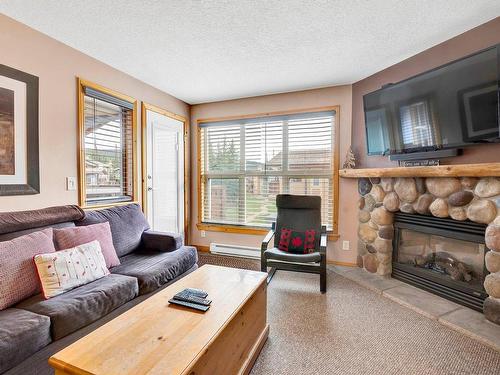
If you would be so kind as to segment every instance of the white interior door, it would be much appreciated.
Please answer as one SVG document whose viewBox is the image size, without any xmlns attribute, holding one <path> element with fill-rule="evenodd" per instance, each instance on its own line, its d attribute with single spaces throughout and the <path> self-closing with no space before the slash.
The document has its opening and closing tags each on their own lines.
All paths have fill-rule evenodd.
<svg viewBox="0 0 500 375">
<path fill-rule="evenodd" d="M 153 230 L 180 233 L 184 235 L 184 161 L 183 122 L 158 113 L 153 111 L 146 110 L 147 132 L 147 216 Z"/>
</svg>

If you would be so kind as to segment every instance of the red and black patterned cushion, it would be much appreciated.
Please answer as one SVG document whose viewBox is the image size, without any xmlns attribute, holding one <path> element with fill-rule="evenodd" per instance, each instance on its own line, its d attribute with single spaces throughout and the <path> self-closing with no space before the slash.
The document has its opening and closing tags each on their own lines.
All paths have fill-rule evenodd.
<svg viewBox="0 0 500 375">
<path fill-rule="evenodd" d="M 278 245 L 278 249 L 287 252 L 298 254 L 307 254 L 315 251 L 316 230 L 307 230 L 303 232 L 290 230 L 292 229 L 283 228 L 281 231 L 279 244 Z"/>
</svg>

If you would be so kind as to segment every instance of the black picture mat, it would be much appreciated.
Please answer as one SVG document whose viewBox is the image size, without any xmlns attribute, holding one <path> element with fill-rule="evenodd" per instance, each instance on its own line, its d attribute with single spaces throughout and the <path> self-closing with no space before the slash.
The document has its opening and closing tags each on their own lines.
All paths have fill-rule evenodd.
<svg viewBox="0 0 500 375">
<path fill-rule="evenodd" d="M 26 83 L 26 126 L 27 146 L 26 150 L 27 154 L 27 184 L 4 184 L 0 185 L 0 196 L 29 195 L 40 193 L 39 155 L 39 78 L 35 76 L 4 65 L 0 64 L 0 75 Z"/>
</svg>

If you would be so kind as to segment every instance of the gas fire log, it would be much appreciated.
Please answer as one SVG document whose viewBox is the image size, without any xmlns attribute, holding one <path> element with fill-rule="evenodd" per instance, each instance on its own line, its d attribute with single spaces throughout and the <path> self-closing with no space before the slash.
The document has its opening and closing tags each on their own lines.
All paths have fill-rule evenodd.
<svg viewBox="0 0 500 375">
<path fill-rule="evenodd" d="M 449 275 L 452 280 L 459 281 L 464 281 L 469 282 L 473 279 L 472 270 L 464 263 L 459 261 L 448 253 L 444 252 L 430 253 L 426 256 L 416 256 L 414 259 L 414 265 L 420 267 L 431 269 L 439 272 L 443 272 Z"/>
</svg>

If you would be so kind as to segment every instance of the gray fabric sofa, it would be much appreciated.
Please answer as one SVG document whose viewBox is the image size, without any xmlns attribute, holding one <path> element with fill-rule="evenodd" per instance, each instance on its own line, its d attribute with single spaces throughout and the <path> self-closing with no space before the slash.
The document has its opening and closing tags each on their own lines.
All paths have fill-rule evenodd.
<svg viewBox="0 0 500 375">
<path fill-rule="evenodd" d="M 121 265 L 110 269 L 110 275 L 45 301 L 40 293 L 0 312 L 0 373 L 13 374 L 53 374 L 52 369 L 48 365 L 47 361 L 50 356 L 135 305 L 197 268 L 197 253 L 194 247 L 184 246 L 181 237 L 173 234 L 151 231 L 139 205 L 130 204 L 102 210 L 84 212 L 75 206 L 68 206 L 16 213 L 0 213 L 0 242 L 48 227 L 65 227 L 77 225 L 88 225 L 106 221 L 110 223 L 115 248 L 120 259 Z M 26 219 L 34 216 L 37 220 L 26 223 Z"/>
</svg>

